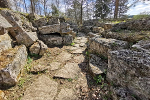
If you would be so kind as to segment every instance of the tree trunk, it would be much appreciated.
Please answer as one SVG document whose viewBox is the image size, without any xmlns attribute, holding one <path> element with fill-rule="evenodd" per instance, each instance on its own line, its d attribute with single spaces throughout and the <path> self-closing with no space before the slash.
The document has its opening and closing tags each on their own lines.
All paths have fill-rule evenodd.
<svg viewBox="0 0 150 100">
<path fill-rule="evenodd" d="M 3 8 L 9 8 L 10 10 L 10 4 L 9 0 L 0 0 L 0 7 Z"/>
<path fill-rule="evenodd" d="M 118 13 L 119 0 L 116 0 L 115 3 L 115 7 L 114 18 L 117 19 Z"/>
<path fill-rule="evenodd" d="M 26 12 L 27 14 L 27 8 L 25 0 L 24 0 L 24 4 Z"/>
<path fill-rule="evenodd" d="M 33 0 L 30 0 L 31 4 L 31 13 L 34 13 L 35 11 L 34 3 Z"/>
<path fill-rule="evenodd" d="M 82 26 L 82 22 L 83 12 L 83 0 L 81 2 L 81 12 L 80 23 Z"/>
</svg>

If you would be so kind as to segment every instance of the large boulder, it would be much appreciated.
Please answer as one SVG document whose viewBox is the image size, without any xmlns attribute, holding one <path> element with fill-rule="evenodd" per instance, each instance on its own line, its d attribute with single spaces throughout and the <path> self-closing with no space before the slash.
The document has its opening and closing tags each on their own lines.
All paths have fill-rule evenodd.
<svg viewBox="0 0 150 100">
<path fill-rule="evenodd" d="M 29 49 L 30 53 L 33 54 L 37 54 L 38 55 L 40 51 L 40 46 L 38 42 L 36 42 L 32 45 L 31 46 Z"/>
<path fill-rule="evenodd" d="M 14 27 L 3 17 L 0 13 L 0 35 L 2 35 L 6 33 L 8 33 L 8 29 L 11 27 Z"/>
<path fill-rule="evenodd" d="M 46 53 L 48 48 L 46 44 L 44 44 L 44 42 L 40 40 L 38 40 L 38 42 L 40 46 L 40 50 L 39 55 L 44 55 L 44 53 Z"/>
<path fill-rule="evenodd" d="M 39 35 L 39 39 L 43 41 L 46 45 L 50 46 L 54 46 L 65 45 L 71 44 L 73 40 L 73 36 L 71 35 L 66 35 L 60 36 L 62 35 Z"/>
<path fill-rule="evenodd" d="M 9 30 L 9 32 L 15 39 L 16 35 L 17 35 L 24 32 L 25 31 L 35 31 L 35 29 L 26 17 L 19 13 L 11 11 L 12 10 L 8 10 L 4 9 L 6 10 L 2 10 L 0 11 L 1 15 L 14 27 L 10 27 Z"/>
<path fill-rule="evenodd" d="M 137 51 L 141 51 L 148 52 L 150 53 L 150 39 L 148 40 L 142 40 L 132 46 L 132 49 Z"/>
<path fill-rule="evenodd" d="M 108 51 L 110 50 L 114 50 L 126 48 L 128 47 L 128 43 L 126 41 L 122 41 L 114 39 L 109 39 L 98 37 L 94 37 L 90 39 L 89 40 L 89 52 L 91 53 L 98 54 L 102 56 L 107 57 L 108 55 Z"/>
<path fill-rule="evenodd" d="M 39 39 L 43 41 L 46 45 L 51 46 L 53 46 L 56 45 L 54 46 L 58 45 L 62 45 L 63 42 L 61 41 L 63 41 L 62 36 L 58 35 L 39 35 Z"/>
<path fill-rule="evenodd" d="M 150 33 L 146 31 L 141 31 L 137 32 L 128 30 L 121 30 L 123 31 L 114 32 L 108 31 L 104 31 L 106 32 L 101 33 L 102 36 L 106 38 L 113 38 L 114 39 L 126 41 L 132 43 L 130 42 L 135 43 L 136 43 L 136 42 L 141 40 L 144 39 L 150 39 Z"/>
<path fill-rule="evenodd" d="M 71 35 L 66 35 L 64 36 L 63 37 L 63 44 L 64 44 L 68 45 L 72 43 L 73 39 L 73 36 Z"/>
<path fill-rule="evenodd" d="M 134 30 L 138 31 L 137 30 L 141 31 L 142 30 L 150 30 L 150 18 L 146 18 L 144 19 L 134 20 L 120 23 L 116 24 L 112 27 L 112 31 L 122 30 L 123 29 Z"/>
<path fill-rule="evenodd" d="M 47 24 L 50 25 L 56 24 L 60 24 L 60 21 L 58 17 L 50 17 Z"/>
<path fill-rule="evenodd" d="M 47 23 L 47 19 L 45 18 L 40 18 L 38 19 L 33 21 L 33 25 L 34 27 L 38 27 L 45 26 Z"/>
<path fill-rule="evenodd" d="M 39 27 L 38 29 L 41 35 L 42 34 L 47 34 L 56 33 L 60 33 L 60 24 L 52 24 L 54 25 L 50 25 Z"/>
<path fill-rule="evenodd" d="M 31 46 L 29 50 L 31 54 L 44 55 L 44 52 L 45 54 L 48 48 L 47 45 L 44 44 L 41 40 L 37 40 L 37 42 L 36 42 L 32 45 Z"/>
<path fill-rule="evenodd" d="M 142 100 L 149 100 L 150 98 L 150 64 L 150 60 L 149 53 L 133 51 L 132 50 L 128 50 L 124 49 L 125 50 L 111 51 L 109 52 L 108 61 L 107 78 L 108 81 L 112 83 L 116 86 L 121 86 L 125 88 L 129 89 L 130 92 L 136 96 L 136 97 L 141 99 Z"/>
<path fill-rule="evenodd" d="M 3 35 L 0 35 L 0 54 L 3 50 L 4 51 L 8 49 L 12 48 L 12 40 L 8 34 L 7 33 Z"/>
<path fill-rule="evenodd" d="M 91 54 L 90 53 L 89 67 L 90 70 L 94 76 L 102 74 L 102 73 L 106 72 L 108 64 L 107 66 L 107 64 L 103 59 L 98 56 Z"/>
<path fill-rule="evenodd" d="M 15 85 L 18 81 L 20 76 L 21 71 L 26 63 L 27 55 L 26 47 L 23 45 L 19 46 L 18 46 L 12 49 L 10 49 L 1 53 L 0 62 L 0 84 L 6 86 L 11 86 Z"/>
<path fill-rule="evenodd" d="M 104 28 L 95 26 L 93 28 L 93 32 L 96 33 L 100 33 L 104 32 Z"/>
<path fill-rule="evenodd" d="M 38 38 L 36 32 L 25 32 L 18 34 L 16 37 L 17 41 L 19 44 L 23 44 L 27 46 L 28 47 L 34 43 L 35 43 Z"/>
</svg>

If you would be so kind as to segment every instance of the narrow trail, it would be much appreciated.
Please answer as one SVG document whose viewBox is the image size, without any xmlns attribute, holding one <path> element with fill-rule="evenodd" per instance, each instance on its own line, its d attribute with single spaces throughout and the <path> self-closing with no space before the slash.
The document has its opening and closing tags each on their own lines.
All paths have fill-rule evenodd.
<svg viewBox="0 0 150 100">
<path fill-rule="evenodd" d="M 34 59 L 31 64 L 33 64 L 32 65 L 29 72 L 28 73 L 24 72 L 24 73 L 21 80 L 20 81 L 20 86 L 18 85 L 13 88 L 9 89 L 8 88 L 7 94 L 9 94 L 8 97 L 14 100 L 18 99 L 18 98 L 22 100 L 77 100 L 84 99 L 88 100 L 88 89 L 88 83 L 87 79 L 88 77 L 86 71 L 87 73 L 88 67 L 88 61 L 86 58 L 85 53 L 87 48 L 87 44 L 86 44 L 88 40 L 86 36 L 84 34 L 80 34 L 75 38 L 74 43 L 74 45 L 70 46 L 64 46 L 61 48 L 56 47 L 52 48 L 49 48 L 48 53 L 41 58 L 37 59 Z M 28 69 L 29 65 L 28 67 L 27 65 L 26 70 Z M 21 84 L 22 79 L 23 81 Z"/>
</svg>

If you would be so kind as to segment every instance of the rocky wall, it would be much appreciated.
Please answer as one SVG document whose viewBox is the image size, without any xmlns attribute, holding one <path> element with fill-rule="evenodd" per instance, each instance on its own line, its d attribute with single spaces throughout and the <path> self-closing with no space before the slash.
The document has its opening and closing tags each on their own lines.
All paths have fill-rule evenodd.
<svg viewBox="0 0 150 100">
<path fill-rule="evenodd" d="M 104 57 L 108 57 L 108 51 L 111 50 L 116 50 L 126 48 L 128 47 L 128 43 L 127 42 L 114 39 L 109 39 L 98 37 L 94 37 L 90 39 L 89 40 L 89 52 L 92 53 L 100 55 L 103 55 Z"/>
<path fill-rule="evenodd" d="M 120 86 L 124 88 L 130 90 L 128 91 L 136 96 L 136 97 L 141 99 L 142 100 L 149 100 L 150 98 L 150 63 L 149 53 L 144 52 L 140 52 L 129 50 L 123 49 L 125 50 L 111 51 L 109 52 L 108 59 L 107 79 L 107 80 L 112 83 L 113 83 L 114 86 Z"/>
</svg>

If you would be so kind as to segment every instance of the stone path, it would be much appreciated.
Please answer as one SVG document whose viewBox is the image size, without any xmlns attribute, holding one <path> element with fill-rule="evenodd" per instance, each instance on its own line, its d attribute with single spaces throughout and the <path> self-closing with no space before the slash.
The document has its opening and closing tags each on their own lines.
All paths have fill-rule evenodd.
<svg viewBox="0 0 150 100">
<path fill-rule="evenodd" d="M 73 46 L 67 46 L 64 48 L 63 48 L 61 53 L 57 55 L 55 59 L 49 64 L 46 64 L 50 66 L 42 67 L 43 68 L 49 69 L 48 70 L 49 73 L 55 73 L 51 76 L 52 75 L 43 74 L 38 77 L 29 87 L 25 90 L 24 95 L 21 99 L 22 100 L 79 100 L 80 94 L 84 93 L 88 91 L 88 88 L 86 76 L 81 70 L 79 66 L 82 63 L 84 63 L 85 59 L 83 52 L 85 52 L 87 39 L 84 35 L 82 36 L 76 37 L 76 39 L 74 41 L 75 45 Z M 35 68 L 31 68 L 32 72 L 40 71 L 43 70 L 38 67 L 43 66 L 44 66 L 44 64 L 42 65 L 37 65 L 37 69 L 34 65 Z"/>
</svg>

